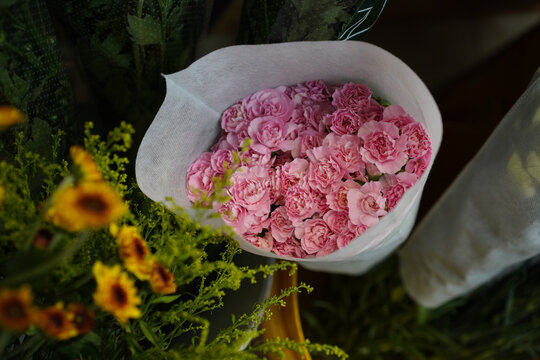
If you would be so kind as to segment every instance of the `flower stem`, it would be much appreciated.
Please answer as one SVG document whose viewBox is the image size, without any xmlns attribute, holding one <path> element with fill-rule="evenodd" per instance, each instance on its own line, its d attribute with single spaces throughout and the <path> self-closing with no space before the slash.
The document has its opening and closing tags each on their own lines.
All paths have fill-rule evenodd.
<svg viewBox="0 0 540 360">
<path fill-rule="evenodd" d="M 12 334 L 9 332 L 5 330 L 0 333 L 0 357 L 2 356 L 4 352 L 6 347 L 11 343 L 12 339 Z"/>
<path fill-rule="evenodd" d="M 0 282 L 0 287 L 10 286 L 14 284 L 21 283 L 33 277 L 49 271 L 62 262 L 70 258 L 79 250 L 90 235 L 90 231 L 84 231 L 63 251 L 56 254 L 37 266 L 7 278 Z"/>
</svg>

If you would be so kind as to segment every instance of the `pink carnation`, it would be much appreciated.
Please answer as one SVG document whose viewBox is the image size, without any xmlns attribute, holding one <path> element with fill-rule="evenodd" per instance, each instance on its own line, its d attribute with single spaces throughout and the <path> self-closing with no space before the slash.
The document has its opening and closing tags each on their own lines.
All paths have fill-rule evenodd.
<svg viewBox="0 0 540 360">
<path fill-rule="evenodd" d="M 355 134 L 359 129 L 361 124 L 360 121 L 360 117 L 352 110 L 348 108 L 340 108 L 334 112 L 328 120 L 332 121 L 329 129 L 338 135 Z"/>
<path fill-rule="evenodd" d="M 254 215 L 261 216 L 270 213 L 271 199 L 270 195 L 271 189 L 271 183 L 267 168 L 260 166 L 247 167 L 243 166 L 238 169 L 231 177 L 232 186 L 228 189 L 228 193 L 236 203 L 244 207 Z"/>
<path fill-rule="evenodd" d="M 286 209 L 282 205 L 274 210 L 271 214 L 270 219 L 270 231 L 273 238 L 278 242 L 284 242 L 291 237 L 294 231 L 294 227 L 290 219 L 288 218 Z"/>
<path fill-rule="evenodd" d="M 333 158 L 330 149 L 327 147 L 323 146 L 307 151 L 307 154 L 310 161 L 309 170 L 307 180 L 310 186 L 311 187 L 324 193 L 328 193 L 333 183 L 340 181 L 345 174 L 345 170 L 341 166 L 337 160 Z"/>
<path fill-rule="evenodd" d="M 304 182 L 300 182 L 300 183 L 289 188 L 285 196 L 285 207 L 288 216 L 294 226 L 301 224 L 304 219 L 311 217 L 314 213 L 318 211 L 318 199 L 311 188 Z"/>
<path fill-rule="evenodd" d="M 246 234 L 242 236 L 245 240 L 260 249 L 264 251 L 266 251 L 270 252 L 273 248 L 274 241 L 273 240 L 269 233 L 267 233 L 262 237 L 261 237 L 255 234 Z"/>
<path fill-rule="evenodd" d="M 306 151 L 313 149 L 322 145 L 324 138 L 326 134 L 312 129 L 307 129 L 299 134 L 295 141 L 294 146 L 291 152 L 292 156 L 296 158 L 306 156 Z"/>
<path fill-rule="evenodd" d="M 324 214 L 323 219 L 334 233 L 341 233 L 343 230 L 348 228 L 349 221 L 349 217 L 348 212 L 344 211 L 340 211 L 330 210 Z"/>
<path fill-rule="evenodd" d="M 295 258 L 304 258 L 307 254 L 301 247 L 298 241 L 291 236 L 284 242 L 279 242 L 275 241 L 273 245 L 273 251 L 278 255 L 283 256 L 287 256 Z"/>
<path fill-rule="evenodd" d="M 293 104 L 290 98 L 286 96 L 283 92 L 276 89 L 264 89 L 243 99 L 242 102 L 246 116 L 250 120 L 261 117 L 273 117 L 279 120 L 284 121 L 289 120 L 293 109 Z"/>
<path fill-rule="evenodd" d="M 382 186 L 380 182 L 370 182 L 365 184 L 359 189 L 352 189 L 349 191 L 347 196 L 349 209 L 349 216 L 352 223 L 356 225 L 364 225 L 369 227 L 377 223 L 380 217 L 386 214 L 385 205 L 386 200 L 382 195 Z"/>
<path fill-rule="evenodd" d="M 244 110 L 241 103 L 237 103 L 224 111 L 221 118 L 221 125 L 222 129 L 229 133 L 238 133 L 246 129 L 249 123 L 244 112 Z"/>
<path fill-rule="evenodd" d="M 329 133 L 323 141 L 323 146 L 328 146 L 333 156 L 348 173 L 353 173 L 365 170 L 365 164 L 360 153 L 360 140 L 357 136 L 351 135 L 336 136 L 335 134 Z"/>
<path fill-rule="evenodd" d="M 243 234 L 247 231 L 248 227 L 245 220 L 246 220 L 247 213 L 246 209 L 239 205 L 233 201 L 228 201 L 225 203 L 214 203 L 214 209 L 219 213 L 226 224 L 233 228 L 234 231 L 239 234 Z"/>
<path fill-rule="evenodd" d="M 282 166 L 278 173 L 279 179 L 279 193 L 285 194 L 289 188 L 299 183 L 304 177 L 307 173 L 309 166 L 309 164 L 307 160 L 300 158 L 298 158 Z"/>
<path fill-rule="evenodd" d="M 337 240 L 338 238 L 336 234 L 332 234 L 327 241 L 323 248 L 318 252 L 317 251 L 316 257 L 319 257 L 326 256 L 338 250 Z"/>
<path fill-rule="evenodd" d="M 406 162 L 408 157 L 406 152 L 407 136 L 400 136 L 398 128 L 390 123 L 371 121 L 362 126 L 357 134 L 363 141 L 363 145 L 360 151 L 362 155 L 362 159 L 368 163 L 373 163 L 382 173 L 394 173 L 400 170 Z"/>
<path fill-rule="evenodd" d="M 308 219 L 295 228 L 295 236 L 300 239 L 302 248 L 309 254 L 314 254 L 320 251 L 326 244 L 332 234 L 332 232 L 324 220 L 320 219 Z"/>
<path fill-rule="evenodd" d="M 332 95 L 333 99 L 332 103 L 336 108 L 340 109 L 347 108 L 356 109 L 360 109 L 370 104 L 371 97 L 372 93 L 370 89 L 364 84 L 355 84 L 351 82 L 344 84 L 341 88 L 337 88 Z"/>
<path fill-rule="evenodd" d="M 193 202 L 200 200 L 202 195 L 209 196 L 213 193 L 214 189 L 213 177 L 217 175 L 211 164 L 211 159 L 212 153 L 208 152 L 202 154 L 199 158 L 192 163 L 188 171 L 186 182 L 186 187 L 188 199 Z"/>
<path fill-rule="evenodd" d="M 431 158 L 431 149 L 425 153 L 422 157 L 418 158 L 410 159 L 407 164 L 406 163 L 405 170 L 406 172 L 415 174 L 419 177 L 423 174 L 430 162 Z"/>
<path fill-rule="evenodd" d="M 422 157 L 425 154 L 431 149 L 431 142 L 427 133 L 422 125 L 418 122 L 414 122 L 403 127 L 402 132 L 407 138 L 407 142 L 406 146 L 409 157 L 414 158 Z"/>
<path fill-rule="evenodd" d="M 327 202 L 329 205 L 330 209 L 338 211 L 349 211 L 348 204 L 347 195 L 350 189 L 360 189 L 361 185 L 356 182 L 352 180 L 348 180 L 344 182 L 339 182 L 332 185 L 331 191 L 326 195 Z"/>
<path fill-rule="evenodd" d="M 367 122 L 372 121 L 378 121 L 382 120 L 383 112 L 385 108 L 376 101 L 375 100 L 371 100 L 369 105 L 362 108 L 357 111 L 358 116 L 359 118 L 360 126 Z"/>
<path fill-rule="evenodd" d="M 383 112 L 382 121 L 390 123 L 396 126 L 400 131 L 405 126 L 409 124 L 414 123 L 414 119 L 408 115 L 402 107 L 398 105 L 391 105 L 385 108 Z"/>
<path fill-rule="evenodd" d="M 211 161 L 211 165 L 214 171 L 218 174 L 223 174 L 227 170 L 233 168 L 234 162 L 231 150 L 223 149 L 219 149 L 212 154 Z"/>
<path fill-rule="evenodd" d="M 278 150 L 288 151 L 292 149 L 292 141 L 286 139 L 289 127 L 285 121 L 275 117 L 269 116 L 256 118 L 250 122 L 248 129 L 248 135 L 256 142 L 250 146 L 257 151 L 263 153 L 270 151 L 271 152 Z M 259 144 L 265 146 L 268 150 L 263 149 L 261 152 Z"/>
<path fill-rule="evenodd" d="M 403 196 L 407 189 L 411 188 L 417 180 L 417 175 L 406 173 L 400 173 L 397 175 L 389 174 L 385 174 L 380 180 L 381 185 L 382 183 L 383 188 L 382 192 L 387 201 L 387 211 L 392 210 Z"/>
</svg>

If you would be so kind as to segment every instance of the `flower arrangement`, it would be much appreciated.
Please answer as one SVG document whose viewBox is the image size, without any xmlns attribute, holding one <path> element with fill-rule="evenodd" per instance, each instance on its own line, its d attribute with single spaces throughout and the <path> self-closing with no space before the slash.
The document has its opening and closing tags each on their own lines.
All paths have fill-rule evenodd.
<svg viewBox="0 0 540 360">
<path fill-rule="evenodd" d="M 186 186 L 188 196 L 191 201 L 212 206 L 239 235 L 255 246 L 278 255 L 299 258 L 327 255 L 349 244 L 395 207 L 407 189 L 413 186 L 426 169 L 431 159 L 431 142 L 426 130 L 400 107 L 374 97 L 370 88 L 361 83 L 327 84 L 321 79 L 294 85 L 265 89 L 248 96 L 226 109 L 221 116 L 222 135 L 217 144 L 194 161 L 188 170 Z M 216 192 L 215 181 L 225 174 L 230 177 L 230 182 L 221 191 L 225 191 L 226 201 L 210 203 L 208 199 Z"/>
<path fill-rule="evenodd" d="M 53 358 L 161 358 L 165 359 L 226 358 L 256 359 L 260 353 L 279 353 L 284 349 L 320 351 L 346 357 L 339 349 L 325 345 L 293 342 L 277 339 L 245 345 L 262 333 L 256 326 L 270 316 L 269 306 L 284 306 L 283 299 L 293 292 L 311 289 L 304 284 L 284 290 L 281 294 L 254 306 L 251 312 L 232 319 L 230 324 L 211 337 L 209 313 L 222 307 L 225 294 L 280 269 L 294 271 L 294 264 L 282 263 L 251 268 L 236 266 L 232 259 L 240 251 L 234 241 L 223 234 L 226 229 L 211 230 L 192 221 L 178 208 L 169 209 L 146 198 L 126 174 L 127 159 L 121 155 L 131 144 L 132 126 L 123 123 L 103 140 L 91 132 L 91 123 L 86 126 L 84 146 L 70 146 L 70 160 L 64 160 L 60 154 L 65 143 L 61 129 L 51 137 L 53 146 L 49 153 L 34 153 L 25 146 L 25 132 L 7 131 L 15 135 L 14 154 L 2 153 L 0 164 L 0 186 L 2 197 L 0 214 L 0 356 L 7 359 L 18 358 L 48 359 Z"/>
</svg>

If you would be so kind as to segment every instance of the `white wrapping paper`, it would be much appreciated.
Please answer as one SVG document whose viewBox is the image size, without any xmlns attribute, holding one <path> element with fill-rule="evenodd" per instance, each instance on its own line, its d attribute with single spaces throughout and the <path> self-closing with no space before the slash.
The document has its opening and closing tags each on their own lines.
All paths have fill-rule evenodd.
<svg viewBox="0 0 540 360">
<path fill-rule="evenodd" d="M 220 49 L 198 60 L 185 70 L 166 76 L 167 93 L 165 100 L 143 139 L 138 152 L 136 163 L 136 177 L 141 190 L 154 201 L 163 201 L 170 196 L 181 206 L 193 214 L 185 189 L 186 173 L 189 166 L 201 153 L 207 151 L 218 139 L 220 132 L 220 114 L 229 106 L 248 95 L 262 89 L 320 79 L 330 82 L 363 82 L 373 89 L 375 94 L 402 106 L 409 114 L 424 125 L 432 140 L 433 156 L 428 168 L 416 184 L 408 190 L 395 209 L 347 246 L 325 257 L 304 259 L 292 259 L 311 269 L 352 274 L 362 273 L 392 251 L 405 240 L 411 229 L 424 185 L 440 145 L 442 134 L 442 124 L 438 108 L 428 89 L 413 71 L 399 59 L 381 48 L 362 42 L 325 41 L 321 42 L 303 42 L 261 45 L 236 46 Z M 281 258 L 277 255 L 260 250 L 237 236 L 240 246 L 245 250 L 258 255 Z M 218 218 L 215 224 L 223 224 Z"/>
<path fill-rule="evenodd" d="M 416 301 L 427 307 L 436 307 L 453 298 L 464 294 L 523 261 L 540 253 L 540 76 L 529 87 L 490 136 L 486 142 L 420 224 L 400 253 L 400 271 L 407 291 Z"/>
</svg>

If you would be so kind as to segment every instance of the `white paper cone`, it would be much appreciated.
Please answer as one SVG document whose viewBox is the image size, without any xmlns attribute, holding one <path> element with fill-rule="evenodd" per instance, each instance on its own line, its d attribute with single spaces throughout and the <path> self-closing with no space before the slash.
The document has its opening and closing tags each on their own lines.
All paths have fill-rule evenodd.
<svg viewBox="0 0 540 360">
<path fill-rule="evenodd" d="M 407 236 L 411 226 L 403 223 L 418 203 L 429 172 L 439 148 L 442 136 L 442 124 L 438 108 L 426 86 L 406 64 L 385 50 L 364 42 L 325 41 L 321 42 L 303 42 L 262 45 L 236 46 L 221 49 L 209 54 L 195 62 L 185 70 L 166 76 L 167 92 L 164 102 L 144 137 L 138 152 L 136 164 L 136 177 L 141 190 L 153 200 L 162 201 L 169 196 L 189 212 L 193 213 L 185 190 L 186 172 L 191 163 L 217 141 L 220 133 L 220 114 L 239 99 L 263 89 L 321 79 L 328 82 L 339 83 L 352 81 L 366 83 L 375 94 L 402 106 L 410 115 L 423 124 L 432 140 L 433 154 L 431 162 L 417 184 L 408 190 L 397 206 L 378 223 L 344 248 L 324 257 L 304 259 L 291 259 L 316 269 L 318 263 L 347 261 L 362 253 L 364 264 L 360 272 L 351 272 L 338 266 L 334 271 L 331 264 L 323 270 L 357 274 L 368 269 L 367 263 L 373 264 L 398 246 Z M 278 258 L 285 258 L 264 251 L 237 237 L 242 248 L 255 254 Z M 407 231 L 394 236 L 402 225 Z"/>
<path fill-rule="evenodd" d="M 537 78 L 520 98 L 491 135 L 475 157 L 468 164 L 414 232 L 400 254 L 400 270 L 406 289 L 413 299 L 427 307 L 436 307 L 447 301 L 470 291 L 520 262 L 540 253 L 540 78 Z"/>
</svg>

